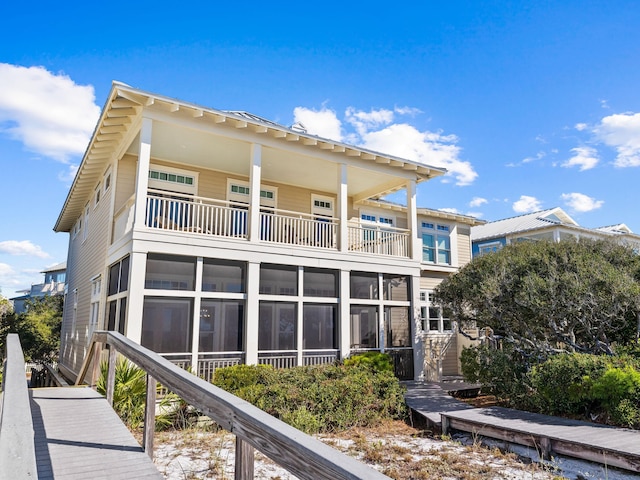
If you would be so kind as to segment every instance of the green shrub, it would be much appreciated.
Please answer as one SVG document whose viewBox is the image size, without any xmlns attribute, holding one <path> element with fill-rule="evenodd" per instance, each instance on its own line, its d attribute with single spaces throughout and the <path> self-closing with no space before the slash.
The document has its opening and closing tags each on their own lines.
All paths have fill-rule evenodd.
<svg viewBox="0 0 640 480">
<path fill-rule="evenodd" d="M 344 366 L 363 366 L 377 372 L 394 372 L 394 366 L 392 357 L 389 354 L 372 351 L 353 355 L 344 360 Z"/>
<path fill-rule="evenodd" d="M 372 371 L 372 363 L 358 361 L 350 365 L 330 365 L 303 367 L 279 370 L 258 366 L 243 365 L 215 370 L 214 384 L 250 402 L 270 414 L 308 433 L 339 431 L 355 426 L 368 426 L 390 419 L 403 418 L 406 413 L 404 401 L 404 389 L 391 371 Z"/>
<path fill-rule="evenodd" d="M 518 362 L 513 359 L 519 355 L 508 346 L 503 349 L 495 349 L 483 346 L 464 348 L 461 354 L 461 369 L 465 380 L 474 383 L 480 383 L 485 391 L 493 394 L 500 399 L 514 406 L 521 406 L 527 401 L 530 390 L 526 376 L 526 362 Z"/>
<path fill-rule="evenodd" d="M 536 395 L 531 399 L 539 410 L 545 413 L 555 415 L 585 415 L 596 407 L 592 392 L 594 382 L 605 372 L 610 361 L 608 357 L 575 353 L 573 354 L 560 354 L 553 356 L 543 363 L 533 367 L 529 376 Z"/>
</svg>

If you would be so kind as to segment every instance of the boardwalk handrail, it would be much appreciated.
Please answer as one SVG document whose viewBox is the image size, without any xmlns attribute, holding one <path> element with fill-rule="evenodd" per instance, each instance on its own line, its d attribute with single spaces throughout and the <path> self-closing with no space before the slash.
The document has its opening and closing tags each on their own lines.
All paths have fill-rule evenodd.
<svg viewBox="0 0 640 480">
<path fill-rule="evenodd" d="M 8 334 L 6 340 L 6 355 L 3 370 L 2 393 L 0 424 L 0 479 L 19 478 L 37 478 L 37 468 L 35 452 L 34 433 L 25 369 L 24 357 L 19 338 L 17 334 Z"/>
<path fill-rule="evenodd" d="M 236 435 L 236 479 L 253 479 L 253 464 L 254 448 L 299 478 L 311 480 L 321 479 L 378 480 L 390 478 L 281 421 L 243 400 L 180 368 L 148 349 L 139 345 L 116 332 L 97 331 L 93 334 L 90 348 L 77 379 L 76 384 L 82 383 L 92 360 L 94 364 L 92 385 L 99 370 L 96 365 L 103 344 L 109 346 L 109 371 L 107 379 L 107 399 L 112 401 L 116 356 L 116 351 L 147 372 L 147 411 L 154 411 L 156 381 L 211 418 L 221 427 Z M 145 418 L 145 450 L 152 453 L 153 415 Z"/>
</svg>

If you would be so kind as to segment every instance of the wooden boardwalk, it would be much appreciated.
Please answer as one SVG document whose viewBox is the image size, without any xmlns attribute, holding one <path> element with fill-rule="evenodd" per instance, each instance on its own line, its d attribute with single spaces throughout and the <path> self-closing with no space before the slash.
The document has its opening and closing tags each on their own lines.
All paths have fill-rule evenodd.
<svg viewBox="0 0 640 480">
<path fill-rule="evenodd" d="M 104 397 L 89 388 L 77 387 L 71 388 L 51 388 L 31 389 L 29 393 L 33 421 L 38 479 L 163 479 L 157 470 L 151 460 L 110 406 Z"/>
<path fill-rule="evenodd" d="M 429 420 L 435 427 L 439 423 L 444 434 L 453 429 L 535 448 L 542 455 L 558 454 L 596 462 L 610 466 L 614 466 L 635 472 L 640 472 L 640 431 L 620 428 L 498 407 L 474 408 L 449 396 L 438 384 L 426 384 L 418 382 L 407 382 L 406 400 L 409 407 Z M 435 421 L 440 416 L 440 422 Z"/>
</svg>

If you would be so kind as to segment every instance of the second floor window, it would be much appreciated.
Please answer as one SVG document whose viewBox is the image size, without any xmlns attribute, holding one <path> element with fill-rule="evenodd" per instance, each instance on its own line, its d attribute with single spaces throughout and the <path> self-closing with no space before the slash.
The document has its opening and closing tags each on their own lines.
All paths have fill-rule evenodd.
<svg viewBox="0 0 640 480">
<path fill-rule="evenodd" d="M 421 227 L 421 232 L 423 244 L 423 262 L 439 264 L 450 265 L 451 261 L 450 227 L 447 225 L 443 225 L 427 222 L 422 222 Z"/>
</svg>

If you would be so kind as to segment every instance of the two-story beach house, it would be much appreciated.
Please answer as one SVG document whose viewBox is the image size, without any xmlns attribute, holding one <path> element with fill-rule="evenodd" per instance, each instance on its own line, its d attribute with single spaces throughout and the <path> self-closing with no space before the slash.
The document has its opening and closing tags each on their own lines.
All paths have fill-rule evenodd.
<svg viewBox="0 0 640 480">
<path fill-rule="evenodd" d="M 424 350 L 443 336 L 455 339 L 450 322 L 430 300 L 430 290 L 471 258 L 470 226 L 479 223 L 471 217 L 418 208 L 416 201 L 416 184 L 444 174 L 444 170 L 311 135 L 300 128 L 288 128 L 247 113 L 214 110 L 114 83 L 54 229 L 69 234 L 67 286 L 59 364 L 63 374 L 74 379 L 87 351 L 89 339 L 95 329 L 115 330 L 206 378 L 219 366 L 263 363 L 281 367 L 329 362 L 363 351 L 386 351 L 394 356 L 397 374 L 406 379 L 426 376 L 437 349 Z M 380 197 L 395 191 L 406 191 L 406 206 L 382 201 Z M 445 369 L 457 370 L 455 357 Z"/>
</svg>

